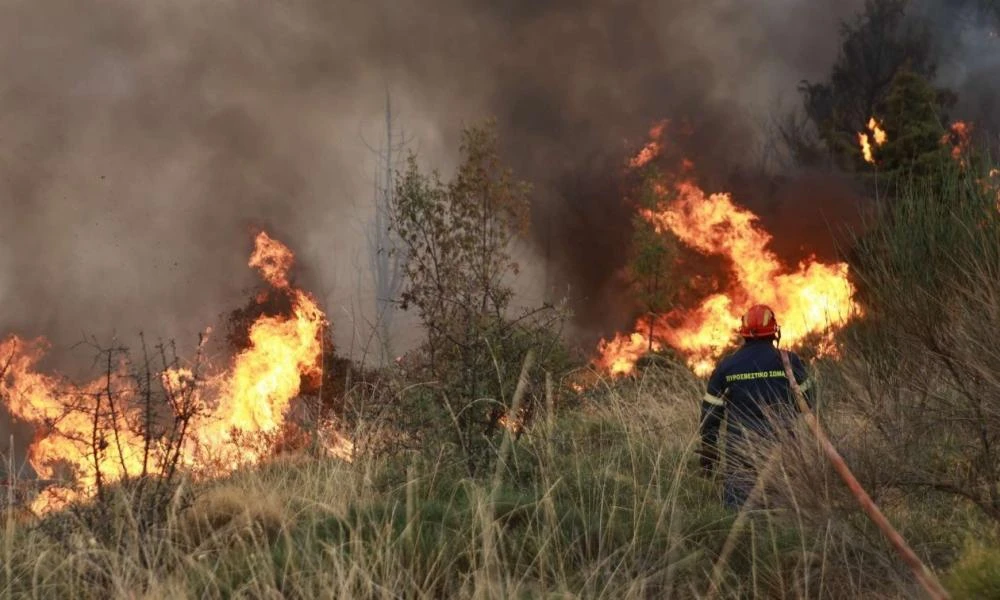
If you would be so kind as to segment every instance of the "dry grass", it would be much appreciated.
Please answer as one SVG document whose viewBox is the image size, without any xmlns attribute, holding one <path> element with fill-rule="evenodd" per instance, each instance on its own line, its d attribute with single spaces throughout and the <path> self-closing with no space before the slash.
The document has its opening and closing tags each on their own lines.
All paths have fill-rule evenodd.
<svg viewBox="0 0 1000 600">
<path fill-rule="evenodd" d="M 230 484 L 211 488 L 197 498 L 193 505 L 179 515 L 179 532 L 183 540 L 196 547 L 213 538 L 241 537 L 247 535 L 262 535 L 271 541 L 278 535 L 289 518 L 285 513 L 285 506 L 282 498 L 272 490 L 249 490 L 242 486 Z"/>
<path fill-rule="evenodd" d="M 58 540 L 44 529 L 9 520 L 3 548 L 0 597 L 242 598 L 512 598 L 701 598 L 708 589 L 708 575 L 736 517 L 720 507 L 718 483 L 698 477 L 692 454 L 701 384 L 683 369 L 670 367 L 650 371 L 635 381 L 599 384 L 583 408 L 538 421 L 515 445 L 497 480 L 470 480 L 444 455 L 423 454 L 348 463 L 289 457 L 193 489 L 193 503 L 178 503 L 158 532 L 141 539 L 123 516 L 118 538 L 103 542 L 81 527 Z M 767 488 L 770 509 L 751 513 L 722 572 L 722 597 L 851 598 L 910 598 L 914 588 L 886 545 L 859 520 L 806 444 L 782 458 L 779 476 Z M 141 561 L 136 544 L 146 544 Z"/>
</svg>

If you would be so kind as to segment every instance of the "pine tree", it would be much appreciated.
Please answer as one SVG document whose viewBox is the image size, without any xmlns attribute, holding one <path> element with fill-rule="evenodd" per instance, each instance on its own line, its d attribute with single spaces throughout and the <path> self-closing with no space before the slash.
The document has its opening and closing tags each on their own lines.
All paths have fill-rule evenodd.
<svg viewBox="0 0 1000 600">
<path fill-rule="evenodd" d="M 943 107 L 938 93 L 925 78 L 910 70 L 903 70 L 895 78 L 885 101 L 882 119 L 888 138 L 885 144 L 876 151 L 880 170 L 890 179 L 904 177 L 910 180 L 939 179 L 947 170 L 955 168 L 958 164 L 951 156 L 951 148 L 946 142 L 947 130 L 944 124 Z"/>
<path fill-rule="evenodd" d="M 655 173 L 651 173 L 645 178 L 638 202 L 640 210 L 633 218 L 632 250 L 628 268 L 629 276 L 634 291 L 644 313 L 650 317 L 649 322 L 651 328 L 656 315 L 668 312 L 677 296 L 675 266 L 678 256 L 678 246 L 675 238 L 656 230 L 655 226 L 642 216 L 642 209 L 656 211 L 664 200 L 657 190 Z M 653 338 L 652 331 L 644 332 L 650 341 L 648 350 L 652 350 Z"/>
</svg>

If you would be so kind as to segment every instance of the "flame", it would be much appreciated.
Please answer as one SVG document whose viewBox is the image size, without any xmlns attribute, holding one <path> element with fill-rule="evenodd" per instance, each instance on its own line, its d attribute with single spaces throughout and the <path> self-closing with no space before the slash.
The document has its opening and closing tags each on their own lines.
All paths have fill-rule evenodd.
<svg viewBox="0 0 1000 600">
<path fill-rule="evenodd" d="M 266 438 L 282 430 L 292 400 L 299 395 L 302 378 L 321 376 L 322 334 L 328 322 L 312 296 L 290 285 L 288 275 L 295 257 L 289 248 L 262 232 L 255 237 L 255 248 L 249 262 L 276 291 L 289 295 L 292 307 L 289 315 L 262 316 L 253 323 L 249 332 L 250 346 L 235 356 L 228 370 L 198 379 L 190 369 L 181 368 L 164 370 L 161 384 L 170 398 L 191 397 L 194 405 L 204 409 L 191 420 L 186 445 L 177 461 L 201 476 L 215 476 L 263 459 L 271 452 Z M 33 502 L 36 513 L 60 508 L 70 501 L 88 497 L 98 489 L 98 473 L 106 484 L 140 474 L 146 450 L 143 437 L 136 426 L 143 417 L 127 384 L 125 364 L 109 370 L 109 376 L 78 387 L 39 372 L 36 367 L 49 345 L 42 339 L 26 341 L 12 335 L 0 344 L 0 392 L 13 416 L 36 425 L 36 437 L 29 449 L 28 460 L 40 478 L 57 480 L 68 471 L 73 486 L 46 488 Z M 354 450 L 351 441 L 326 426 L 324 445 L 331 454 L 349 459 Z M 166 451 L 154 439 L 149 450 L 154 465 Z M 103 438 L 94 437 L 95 430 L 106 432 Z M 263 439 L 261 444 L 251 443 L 255 437 Z"/>
<path fill-rule="evenodd" d="M 871 117 L 868 123 L 868 128 L 873 134 L 874 140 L 877 146 L 883 145 L 887 140 L 887 136 L 884 130 L 879 125 L 874 117 Z"/>
<path fill-rule="evenodd" d="M 810 334 L 821 337 L 820 353 L 834 353 L 832 332 L 860 310 L 853 300 L 854 289 L 848 279 L 847 263 L 826 264 L 810 258 L 790 269 L 768 247 L 772 237 L 760 227 L 756 215 L 737 205 L 727 193 L 706 193 L 688 178 L 689 164 L 686 160 L 682 177 L 672 183 L 659 183 L 656 187 L 658 202 L 655 209 L 642 209 L 639 214 L 660 233 L 669 233 L 697 252 L 727 258 L 731 277 L 729 288 L 703 299 L 697 306 L 639 318 L 632 333 L 616 335 L 613 339 L 600 341 L 595 365 L 614 375 L 629 374 L 634 370 L 637 359 L 650 350 L 659 351 L 666 345 L 676 348 L 685 356 L 690 367 L 699 375 L 709 374 L 717 358 L 732 344 L 743 311 L 754 303 L 766 303 L 775 310 L 782 327 L 782 341 L 793 346 Z"/>
<path fill-rule="evenodd" d="M 612 375 L 627 375 L 632 373 L 638 360 L 649 351 L 658 351 L 662 350 L 662 344 L 655 340 L 651 341 L 647 334 L 650 330 L 648 319 L 641 318 L 637 322 L 635 327 L 636 331 L 630 334 L 618 334 L 611 340 L 601 340 L 598 347 L 598 358 L 594 361 L 597 366 Z"/>
<path fill-rule="evenodd" d="M 871 117 L 866 127 L 873 137 L 869 138 L 869 133 L 861 132 L 857 134 L 865 162 L 874 164 L 873 148 L 872 143 L 877 147 L 882 146 L 887 140 L 887 134 L 874 117 Z"/>
<path fill-rule="evenodd" d="M 284 423 L 284 416 L 292 399 L 298 395 L 301 377 L 319 375 L 322 352 L 320 336 L 327 320 L 313 298 L 305 292 L 290 286 L 287 275 L 295 257 L 287 247 L 261 231 L 256 238 L 255 250 L 249 262 L 274 289 L 290 295 L 292 300 L 292 316 L 263 316 L 253 323 L 249 332 L 250 346 L 235 357 L 232 368 L 224 377 L 211 380 L 208 387 L 214 390 L 218 403 L 210 419 L 195 429 L 195 440 L 201 448 L 217 452 L 222 449 L 230 450 L 224 460 L 233 468 L 251 461 L 256 462 L 263 457 L 234 447 L 231 433 L 236 432 L 275 433 Z"/>
<path fill-rule="evenodd" d="M 629 166 L 633 168 L 639 168 L 646 165 L 658 156 L 662 149 L 660 143 L 661 137 L 669 121 L 663 120 L 652 126 L 649 132 L 650 141 L 640 150 L 641 151 L 628 162 Z"/>
<path fill-rule="evenodd" d="M 36 365 L 44 356 L 49 346 L 45 339 L 23 340 L 17 336 L 10 336 L 0 343 L 0 352 L 3 362 L 0 390 L 11 415 L 38 425 L 35 441 L 28 448 L 28 459 L 40 479 L 59 480 L 62 472 L 69 471 L 75 475 L 79 486 L 85 489 L 94 489 L 97 485 L 97 472 L 94 468 L 95 460 L 101 464 L 101 475 L 105 481 L 118 481 L 128 472 L 139 472 L 142 462 L 142 438 L 129 429 L 129 416 L 124 412 L 121 400 L 129 394 L 128 389 L 121 389 L 121 366 L 112 371 L 106 381 L 100 379 L 83 386 L 73 386 L 54 377 L 37 372 Z M 35 507 L 59 506 L 76 497 L 71 490 L 48 488 L 39 497 Z M 119 432 L 116 437 L 94 436 L 95 415 L 101 430 Z M 89 411 L 75 410 L 80 406 L 94 407 Z"/>
<path fill-rule="evenodd" d="M 265 280 L 274 287 L 281 290 L 287 290 L 289 286 L 287 275 L 294 261 L 294 256 L 290 249 L 272 238 L 264 231 L 258 233 L 255 242 L 255 249 L 249 261 L 249 266 L 258 269 Z"/>
<path fill-rule="evenodd" d="M 956 121 L 951 124 L 949 128 L 949 132 L 943 135 L 941 139 L 941 143 L 946 146 L 951 145 L 951 157 L 962 166 L 965 166 L 965 157 L 971 144 L 972 124 L 962 121 Z"/>
<path fill-rule="evenodd" d="M 507 430 L 513 434 L 518 434 L 523 430 L 524 424 L 523 417 L 515 415 L 513 416 L 507 413 L 504 413 L 497 418 L 497 425 Z"/>
</svg>

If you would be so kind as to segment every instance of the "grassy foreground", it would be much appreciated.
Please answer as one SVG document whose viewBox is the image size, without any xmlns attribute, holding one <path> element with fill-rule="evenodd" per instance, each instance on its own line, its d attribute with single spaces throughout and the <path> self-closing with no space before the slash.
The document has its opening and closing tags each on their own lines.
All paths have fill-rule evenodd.
<svg viewBox="0 0 1000 600">
<path fill-rule="evenodd" d="M 67 515 L 53 515 L 36 524 L 7 515 L 0 558 L 0 597 L 163 598 L 572 598 L 702 598 L 709 588 L 712 569 L 727 538 L 736 548 L 721 570 L 721 597 L 802 598 L 907 598 L 920 596 L 903 565 L 856 510 L 807 442 L 784 458 L 775 483 L 768 488 L 770 510 L 755 512 L 741 532 L 732 530 L 736 515 L 720 507 L 720 483 L 698 476 L 693 451 L 701 384 L 681 368 L 649 370 L 638 380 L 592 390 L 586 407 L 541 419 L 511 447 L 499 469 L 476 481 L 463 476 L 462 466 L 428 454 L 348 462 L 289 456 L 223 480 L 180 487 L 165 524 L 147 532 L 131 516 L 127 491 L 120 491 L 113 523 L 91 530 Z M 927 499 L 902 499 L 883 508 L 920 553 L 938 567 L 956 597 L 995 597 L 1000 583 L 1000 552 L 968 509 Z M 973 532 L 980 543 L 965 544 Z"/>
</svg>

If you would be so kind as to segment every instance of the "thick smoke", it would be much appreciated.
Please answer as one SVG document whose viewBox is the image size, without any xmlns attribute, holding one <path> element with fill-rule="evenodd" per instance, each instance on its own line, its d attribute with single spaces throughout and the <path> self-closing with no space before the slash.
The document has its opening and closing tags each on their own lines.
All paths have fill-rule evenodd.
<svg viewBox="0 0 1000 600">
<path fill-rule="evenodd" d="M 972 122 L 977 143 L 986 145 L 993 153 L 1000 151 L 1000 7 L 995 3 L 972 0 L 923 0 L 917 4 L 917 11 L 925 16 L 933 26 L 939 53 L 942 57 L 938 71 L 938 83 L 958 92 L 958 101 L 954 109 L 955 116 Z"/>
<path fill-rule="evenodd" d="M 702 157 L 709 163 L 743 154 L 754 138 L 746 107 L 759 107 L 802 76 L 820 73 L 835 48 L 835 24 L 850 8 L 819 10 L 811 3 L 774 3 L 751 9 L 738 2 L 601 2 L 513 3 L 438 1 L 431 3 L 297 1 L 280 3 L 104 1 L 99 10 L 61 0 L 12 0 L 0 7 L 0 148 L 1 330 L 51 337 L 57 350 L 87 334 L 133 336 L 139 330 L 166 337 L 189 338 L 235 304 L 256 280 L 246 265 L 252 224 L 264 224 L 289 241 L 313 272 L 312 284 L 340 323 L 368 282 L 357 271 L 367 265 L 362 231 L 369 217 L 372 157 L 364 142 L 376 136 L 386 87 L 392 91 L 407 133 L 428 164 L 451 166 L 458 128 L 489 115 L 498 115 L 511 162 L 538 186 L 556 267 L 573 267 L 590 248 L 606 259 L 593 267 L 597 278 L 606 277 L 621 240 L 613 225 L 625 219 L 613 181 L 628 139 L 637 139 L 650 121 L 668 115 L 690 120 Z M 590 293 L 601 281 L 571 273 L 570 281 Z"/>
<path fill-rule="evenodd" d="M 297 0 L 262 3 L 197 0 L 178 2 L 109 0 L 96 7 L 67 0 L 7 0 L 0 8 L 0 245 L 0 331 L 50 337 L 56 362 L 85 333 L 134 339 L 136 332 L 193 342 L 197 332 L 243 302 L 256 277 L 246 266 L 253 226 L 265 226 L 295 249 L 305 270 L 302 283 L 316 292 L 332 317 L 337 345 L 347 349 L 372 313 L 365 230 L 371 214 L 374 159 L 368 146 L 379 138 L 386 89 L 391 92 L 399 123 L 423 162 L 446 171 L 455 164 L 458 133 L 463 125 L 496 115 L 508 162 L 537 188 L 532 243 L 538 278 L 555 295 L 570 294 L 582 327 L 596 331 L 629 319 L 615 282 L 627 245 L 629 208 L 621 202 L 622 162 L 655 120 L 670 117 L 706 182 L 722 183 L 736 167 L 760 159 L 765 119 L 778 107 L 797 104 L 796 83 L 823 77 L 838 51 L 838 24 L 860 8 L 862 1 L 774 0 L 750 3 L 739 0 L 487 1 L 434 0 L 430 2 Z M 804 194 L 798 205 L 802 212 L 818 199 Z"/>
</svg>

